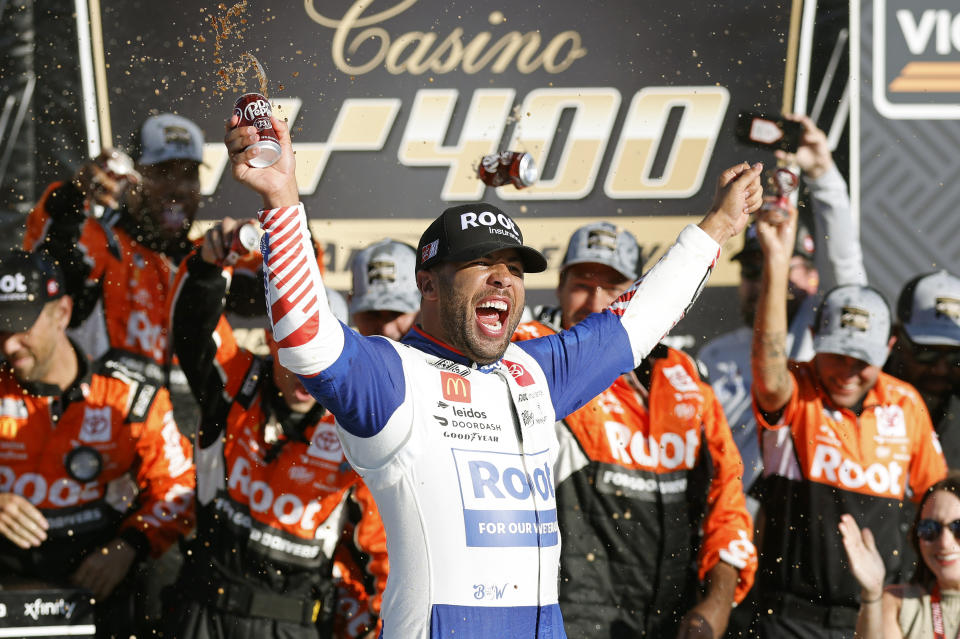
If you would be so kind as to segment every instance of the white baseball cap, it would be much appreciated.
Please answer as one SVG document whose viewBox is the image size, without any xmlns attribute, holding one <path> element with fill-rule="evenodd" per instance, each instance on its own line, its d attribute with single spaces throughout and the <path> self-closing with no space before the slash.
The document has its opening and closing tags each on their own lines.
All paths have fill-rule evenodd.
<svg viewBox="0 0 960 639">
<path fill-rule="evenodd" d="M 366 311 L 395 311 L 401 313 L 407 313 L 419 310 L 420 304 L 420 293 L 415 281 L 416 252 L 411 246 L 391 239 L 385 239 L 368 246 L 354 256 L 351 265 L 353 288 L 350 304 L 350 314 Z"/>
<path fill-rule="evenodd" d="M 905 285 L 900 294 L 897 306 L 897 317 L 910 340 L 917 344 L 933 346 L 960 346 L 960 279 L 944 270 L 915 277 Z"/>
<path fill-rule="evenodd" d="M 817 353 L 829 353 L 849 356 L 875 366 L 883 366 L 887 358 L 891 321 L 889 307 L 880 293 L 873 288 L 855 285 L 835 287 L 825 295 L 819 310 L 814 328 L 814 348 Z"/>
<path fill-rule="evenodd" d="M 629 280 L 636 280 L 639 276 L 641 267 L 639 246 L 634 236 L 628 231 L 617 227 L 610 222 L 602 221 L 589 224 L 577 229 L 571 237 L 561 266 L 561 270 L 575 264 L 588 263 L 598 263 L 611 267 Z"/>
<path fill-rule="evenodd" d="M 152 165 L 171 160 L 190 160 L 202 164 L 204 136 L 201 130 L 196 124 L 184 117 L 170 113 L 164 113 L 148 118 L 142 126 L 140 138 L 142 153 L 139 159 L 140 165 Z"/>
</svg>

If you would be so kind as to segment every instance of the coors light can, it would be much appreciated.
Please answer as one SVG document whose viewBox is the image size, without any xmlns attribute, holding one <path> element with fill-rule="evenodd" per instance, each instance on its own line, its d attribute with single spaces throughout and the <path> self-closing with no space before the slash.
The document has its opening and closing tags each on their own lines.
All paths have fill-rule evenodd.
<svg viewBox="0 0 960 639">
<path fill-rule="evenodd" d="M 260 140 L 247 148 L 259 148 L 261 152 L 247 163 L 254 168 L 263 168 L 271 166 L 279 159 L 281 152 L 278 138 L 272 126 L 271 120 L 272 110 L 269 102 L 266 97 L 258 93 L 246 93 L 238 98 L 234 107 L 234 112 L 239 119 L 237 126 L 255 126 L 258 130 Z"/>
<path fill-rule="evenodd" d="M 478 168 L 478 177 L 487 185 L 497 187 L 511 182 L 518 190 L 532 185 L 538 179 L 538 171 L 531 155 L 525 152 L 504 151 L 499 153 L 488 155 L 483 157 Z"/>
</svg>

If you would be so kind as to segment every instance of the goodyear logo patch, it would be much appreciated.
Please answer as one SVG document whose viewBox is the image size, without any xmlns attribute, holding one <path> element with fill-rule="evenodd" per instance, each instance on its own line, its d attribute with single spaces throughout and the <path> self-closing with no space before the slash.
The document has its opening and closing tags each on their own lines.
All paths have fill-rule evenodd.
<svg viewBox="0 0 960 639">
<path fill-rule="evenodd" d="M 547 451 L 523 456 L 517 454 L 485 451 L 453 449 L 462 500 L 467 545 L 477 547 L 522 547 L 553 546 L 559 544 L 553 471 Z"/>
</svg>

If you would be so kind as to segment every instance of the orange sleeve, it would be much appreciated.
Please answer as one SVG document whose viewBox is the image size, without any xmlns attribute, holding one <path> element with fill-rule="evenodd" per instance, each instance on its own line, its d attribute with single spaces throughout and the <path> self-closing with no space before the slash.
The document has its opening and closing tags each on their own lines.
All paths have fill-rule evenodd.
<svg viewBox="0 0 960 639">
<path fill-rule="evenodd" d="M 152 556 L 159 556 L 182 535 L 188 533 L 195 524 L 194 495 L 196 479 L 190 443 L 181 433 L 173 418 L 172 408 L 167 390 L 163 388 L 158 391 L 145 421 L 140 424 L 130 424 L 137 438 L 136 447 L 140 463 L 136 475 L 136 481 L 140 490 L 137 508 L 124 522 L 120 529 L 132 528 L 144 534 L 149 542 Z"/>
<path fill-rule="evenodd" d="M 742 484 L 743 464 L 720 404 L 708 385 L 700 384 L 704 389 L 705 406 L 703 424 L 705 438 L 713 465 L 713 476 L 708 494 L 707 511 L 703 525 L 704 536 L 699 555 L 699 577 L 701 582 L 719 561 L 724 561 L 740 571 L 734 599 L 739 604 L 753 585 L 757 567 L 757 554 L 753 542 L 753 521 L 747 509 Z"/>
<path fill-rule="evenodd" d="M 335 571 L 339 576 L 337 586 L 337 604 L 334 635 L 337 639 L 352 639 L 363 636 L 378 617 L 389 568 L 386 546 L 386 535 L 373 497 L 366 485 L 361 480 L 353 488 L 351 498 L 359 508 L 361 513 L 359 521 L 347 533 L 350 538 L 347 543 L 340 544 L 334 556 Z M 369 592 L 366 583 L 373 579 L 373 593 Z"/>
<path fill-rule="evenodd" d="M 78 253 L 72 256 L 62 255 L 55 256 L 69 263 L 74 259 L 81 259 L 89 272 L 85 275 L 88 282 L 98 282 L 103 276 L 106 266 L 106 260 L 114 258 L 109 252 L 107 239 L 102 227 L 93 220 L 88 218 L 81 223 L 80 234 L 76 248 Z M 53 219 L 46 207 L 52 192 L 64 185 L 62 180 L 49 185 L 27 217 L 23 241 L 23 249 L 33 251 L 46 236 Z M 70 293 L 76 294 L 76 290 Z"/>
</svg>

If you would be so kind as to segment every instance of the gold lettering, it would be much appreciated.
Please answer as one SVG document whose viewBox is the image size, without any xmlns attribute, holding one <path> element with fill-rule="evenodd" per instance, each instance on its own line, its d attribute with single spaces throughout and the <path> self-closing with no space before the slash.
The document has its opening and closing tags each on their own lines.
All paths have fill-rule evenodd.
<svg viewBox="0 0 960 639">
<path fill-rule="evenodd" d="M 451 71 L 456 68 L 463 55 L 464 48 L 462 42 L 463 28 L 457 27 L 445 38 L 433 53 L 429 56 L 426 63 L 431 71 L 438 74 L 443 74 Z M 449 55 L 445 61 L 441 61 L 442 56 L 449 51 Z"/>
<path fill-rule="evenodd" d="M 585 56 L 587 51 L 581 45 L 581 41 L 580 34 L 576 31 L 569 30 L 560 33 L 549 42 L 542 55 L 544 70 L 550 73 L 561 73 L 571 66 L 573 62 Z M 568 39 L 570 42 L 570 49 L 566 56 L 559 64 L 556 59 Z"/>
<path fill-rule="evenodd" d="M 379 13 L 363 16 L 374 0 L 356 0 L 340 20 L 329 18 L 316 9 L 314 0 L 304 0 L 304 9 L 309 18 L 321 26 L 334 30 L 331 46 L 331 57 L 336 67 L 342 72 L 354 75 L 369 73 L 381 65 L 391 74 L 409 73 L 417 76 L 428 71 L 439 74 L 449 73 L 460 66 L 465 74 L 474 74 L 488 67 L 492 73 L 501 74 L 514 65 L 520 73 L 529 74 L 541 69 L 553 74 L 562 72 L 587 53 L 578 32 L 570 30 L 562 32 L 551 38 L 541 50 L 543 39 L 538 30 L 526 32 L 512 31 L 502 36 L 488 48 L 493 36 L 489 31 L 479 31 L 465 47 L 462 28 L 456 27 L 443 39 L 434 31 L 410 31 L 393 37 L 381 24 L 409 9 L 418 0 L 405 0 Z M 369 50 L 371 44 L 377 49 L 365 62 L 351 59 L 363 48 Z M 350 33 L 356 29 L 361 29 L 351 40 Z M 440 44 L 433 48 L 439 39 Z"/>
<path fill-rule="evenodd" d="M 428 67 L 421 61 L 437 38 L 435 33 L 409 32 L 402 35 L 392 43 L 386 58 L 385 67 L 390 74 L 399 74 L 407 71 L 415 75 L 422 74 Z M 404 62 L 400 63 L 399 59 L 406 48 L 414 43 L 418 43 L 415 49 Z"/>
<path fill-rule="evenodd" d="M 362 12 L 369 5 L 360 0 L 348 9 L 343 19 L 336 28 L 332 43 L 332 56 L 336 67 L 345 73 L 361 75 L 370 71 L 377 67 L 385 57 L 389 44 L 390 37 L 385 29 L 377 27 L 371 27 L 359 33 L 350 44 L 348 52 L 354 55 L 366 39 L 380 39 L 380 48 L 377 54 L 367 64 L 360 66 L 353 66 L 348 63 L 348 58 L 344 57 L 343 52 L 347 36 Z"/>
</svg>

